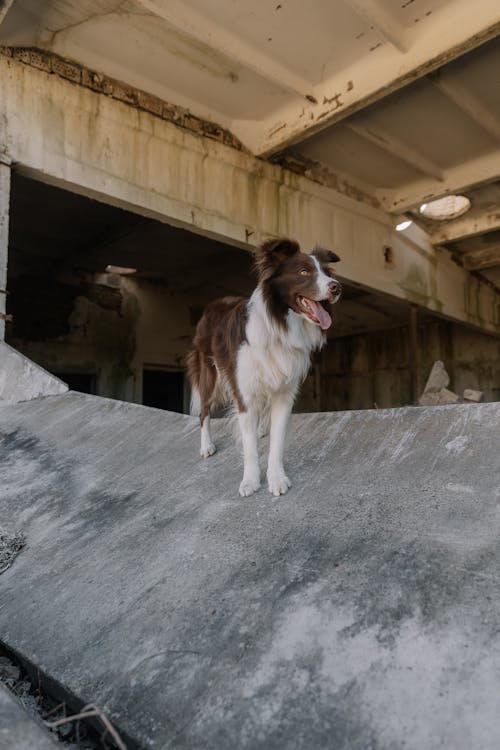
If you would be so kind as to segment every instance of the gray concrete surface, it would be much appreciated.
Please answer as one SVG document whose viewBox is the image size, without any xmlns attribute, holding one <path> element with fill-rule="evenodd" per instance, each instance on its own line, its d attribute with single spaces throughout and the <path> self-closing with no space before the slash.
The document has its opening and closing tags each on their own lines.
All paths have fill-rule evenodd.
<svg viewBox="0 0 500 750">
<path fill-rule="evenodd" d="M 27 546 L 0 580 L 0 630 L 3 640 L 84 701 L 97 703 L 136 747 L 147 748 L 232 749 L 435 750 L 497 750 L 500 744 L 500 554 L 500 403 L 295 416 L 287 459 L 293 490 L 276 500 L 264 489 L 245 501 L 238 497 L 241 465 L 238 447 L 224 420 L 215 424 L 219 453 L 204 462 L 198 458 L 198 427 L 194 418 L 71 393 L 0 408 L 0 523 L 26 533 Z"/>
<path fill-rule="evenodd" d="M 43 396 L 60 394 L 68 391 L 68 386 L 60 380 L 2 341 L 0 341 L 0 403 L 16 403 Z"/>
<path fill-rule="evenodd" d="M 52 738 L 48 730 L 29 716 L 19 700 L 0 684 L 0 750 L 54 750 L 61 745 Z"/>
</svg>

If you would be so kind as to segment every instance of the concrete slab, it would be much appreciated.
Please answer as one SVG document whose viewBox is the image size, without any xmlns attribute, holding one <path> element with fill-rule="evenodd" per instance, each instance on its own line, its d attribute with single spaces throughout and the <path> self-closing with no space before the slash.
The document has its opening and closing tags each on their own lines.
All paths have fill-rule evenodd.
<svg viewBox="0 0 500 750">
<path fill-rule="evenodd" d="M 68 391 L 68 386 L 63 382 L 5 343 L 0 340 L 0 406 L 4 403 L 16 403 L 43 396 L 60 394 Z"/>
<path fill-rule="evenodd" d="M 5 750 L 55 750 L 61 745 L 52 739 L 47 729 L 30 717 L 20 702 L 0 683 L 0 749 Z"/>
<path fill-rule="evenodd" d="M 0 578 L 0 630 L 4 641 L 83 701 L 97 703 L 134 747 L 207 749 L 266 748 L 431 750 L 438 748 L 497 750 L 500 738 L 498 699 L 500 684 L 500 482 L 500 403 L 295 416 L 292 424 L 288 464 L 294 488 L 277 500 L 264 489 L 245 501 L 237 496 L 241 467 L 238 448 L 224 421 L 216 424 L 215 434 L 221 452 L 204 462 L 198 458 L 198 427 L 195 419 L 79 394 L 67 394 L 0 408 L 0 518 L 7 531 L 23 530 L 28 545 Z"/>
</svg>

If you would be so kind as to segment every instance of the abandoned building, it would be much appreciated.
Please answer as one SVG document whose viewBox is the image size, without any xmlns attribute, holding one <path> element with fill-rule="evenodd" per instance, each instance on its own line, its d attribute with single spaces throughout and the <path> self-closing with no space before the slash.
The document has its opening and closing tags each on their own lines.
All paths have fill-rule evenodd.
<svg viewBox="0 0 500 750">
<path fill-rule="evenodd" d="M 13 319 L 5 324 L 5 341 L 77 390 L 185 412 L 190 399 L 184 375 L 184 359 L 203 305 L 222 294 L 248 294 L 253 285 L 251 248 L 268 236 L 291 235 L 307 249 L 319 242 L 342 256 L 337 271 L 345 289 L 326 348 L 315 361 L 296 407 L 300 411 L 371 408 L 415 404 L 434 360 L 444 361 L 455 393 L 478 388 L 487 400 L 499 400 L 500 160 L 500 101 L 496 93 L 500 54 L 495 3 L 485 0 L 469 8 L 465 2 L 403 3 L 395 15 L 374 3 L 345 1 L 322 10 L 328 32 L 317 30 L 297 52 L 297 19 L 286 5 L 222 16 L 217 4 L 177 4 L 175 10 L 155 0 L 39 3 L 33 0 L 2 3 L 0 34 L 0 157 L 1 167 L 0 304 Z M 450 22 L 460 6 L 468 21 Z"/>
<path fill-rule="evenodd" d="M 127 750 L 499 750 L 500 598 L 500 493 L 500 3 L 493 0 L 0 0 L 0 750 L 45 750 L 60 747 Z M 287 473 L 277 491 L 258 479 L 271 438 L 253 433 L 253 494 L 240 493 L 242 453 L 226 419 L 214 419 L 213 438 L 200 455 L 199 420 L 190 414 L 185 361 L 197 323 L 207 302 L 223 295 L 248 295 L 254 287 L 253 252 L 264 240 L 293 237 L 308 251 L 317 243 L 341 256 L 334 269 L 344 288 L 324 350 L 315 355 L 285 436 L 284 412 L 277 420 Z M 423 393 L 431 369 L 439 390 Z"/>
</svg>

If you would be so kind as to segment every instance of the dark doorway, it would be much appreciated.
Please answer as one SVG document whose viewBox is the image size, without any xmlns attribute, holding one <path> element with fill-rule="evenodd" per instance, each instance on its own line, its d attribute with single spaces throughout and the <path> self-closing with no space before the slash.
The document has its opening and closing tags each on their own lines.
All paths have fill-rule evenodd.
<svg viewBox="0 0 500 750">
<path fill-rule="evenodd" d="M 175 412 L 184 413 L 184 374 L 180 371 L 168 371 L 157 369 L 143 369 L 143 405 L 149 406 Z"/>
<path fill-rule="evenodd" d="M 93 373 L 77 373 L 57 372 L 53 372 L 54 375 L 67 384 L 70 390 L 81 392 L 83 393 L 95 395 L 96 391 L 96 375 Z"/>
</svg>

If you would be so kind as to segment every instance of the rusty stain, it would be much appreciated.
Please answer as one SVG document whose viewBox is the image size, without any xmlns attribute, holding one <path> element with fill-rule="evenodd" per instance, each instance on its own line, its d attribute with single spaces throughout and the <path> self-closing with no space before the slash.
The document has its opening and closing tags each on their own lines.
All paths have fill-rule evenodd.
<svg viewBox="0 0 500 750">
<path fill-rule="evenodd" d="M 427 17 L 431 15 L 432 15 L 432 11 L 430 10 L 426 12 L 425 15 Z"/>
<path fill-rule="evenodd" d="M 252 230 L 245 228 L 245 238 L 246 242 L 248 242 L 251 236 L 255 234 L 256 233 Z"/>
<path fill-rule="evenodd" d="M 269 37 L 267 40 L 267 42 L 271 42 L 272 41 L 272 37 Z"/>
<path fill-rule="evenodd" d="M 286 123 L 283 123 L 277 126 L 268 133 L 269 137 L 272 137 L 277 133 L 283 129 L 286 128 Z"/>
<path fill-rule="evenodd" d="M 343 105 L 339 102 L 337 106 L 325 111 L 316 118 L 317 121 L 319 121 L 330 114 L 335 111 L 340 107 Z"/>
<path fill-rule="evenodd" d="M 418 23 L 420 20 L 420 18 L 416 18 L 412 21 L 415 23 Z"/>
<path fill-rule="evenodd" d="M 401 7 L 401 8 L 405 8 L 414 2 L 414 0 L 408 0 L 402 4 Z"/>
<path fill-rule="evenodd" d="M 369 51 L 371 52 L 382 46 L 382 42 L 379 42 L 372 46 Z"/>
<path fill-rule="evenodd" d="M 354 86 L 353 81 L 351 80 L 349 80 L 347 84 L 346 90 L 347 92 L 353 90 Z"/>
<path fill-rule="evenodd" d="M 340 99 L 341 95 L 341 93 L 337 93 L 330 97 L 326 97 L 326 95 L 323 99 L 323 104 L 329 104 L 333 102 L 334 102 L 336 106 L 332 109 L 329 110 L 330 112 L 342 106 L 343 106 L 343 104 Z M 320 117 L 324 116 L 325 115 L 321 115 Z"/>
<path fill-rule="evenodd" d="M 276 10 L 280 10 L 282 7 L 281 3 L 280 5 L 279 3 L 276 7 Z"/>
<path fill-rule="evenodd" d="M 361 39 L 365 34 L 365 32 L 363 31 L 361 32 L 355 36 L 355 39 Z"/>
<path fill-rule="evenodd" d="M 312 95 L 308 94 L 304 96 L 308 101 L 314 104 L 316 104 L 318 103 L 316 98 Z"/>
</svg>

